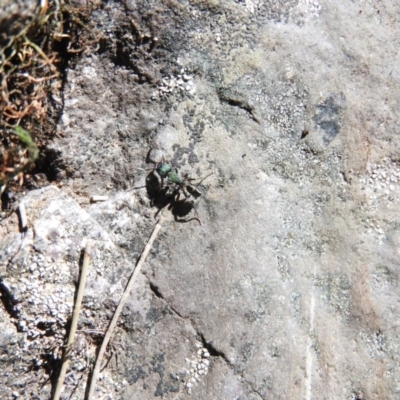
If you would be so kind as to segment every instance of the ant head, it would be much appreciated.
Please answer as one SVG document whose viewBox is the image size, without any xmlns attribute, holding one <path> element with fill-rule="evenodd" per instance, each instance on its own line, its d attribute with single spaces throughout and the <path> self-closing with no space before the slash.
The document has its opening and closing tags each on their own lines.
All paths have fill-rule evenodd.
<svg viewBox="0 0 400 400">
<path fill-rule="evenodd" d="M 156 164 L 155 168 L 157 172 L 160 176 L 162 178 L 166 178 L 172 171 L 172 167 L 170 164 L 163 162 Z"/>
</svg>

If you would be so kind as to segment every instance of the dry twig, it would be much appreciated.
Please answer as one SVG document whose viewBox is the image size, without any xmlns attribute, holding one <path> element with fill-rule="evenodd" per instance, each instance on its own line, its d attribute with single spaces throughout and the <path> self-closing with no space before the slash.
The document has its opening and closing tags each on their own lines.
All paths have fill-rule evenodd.
<svg viewBox="0 0 400 400">
<path fill-rule="evenodd" d="M 21 202 L 18 207 L 19 214 L 20 226 L 21 232 L 22 232 L 26 231 L 27 225 L 26 209 L 24 204 L 25 203 Z"/>
<path fill-rule="evenodd" d="M 162 223 L 165 218 L 161 215 L 143 252 L 138 262 L 121 298 L 107 331 L 98 354 L 94 369 L 92 374 L 89 393 L 87 399 L 90 400 L 92 399 L 96 386 L 97 376 L 100 369 L 103 356 L 120 314 L 125 303 L 129 295 L 135 281 L 146 258 L 161 228 Z"/>
<path fill-rule="evenodd" d="M 73 314 L 69 336 L 66 348 L 64 353 L 63 362 L 59 377 L 57 383 L 55 392 L 53 400 L 58 400 L 60 396 L 69 362 L 69 359 L 71 352 L 77 327 L 81 306 L 84 290 L 86 285 L 86 281 L 90 259 L 90 255 L 92 246 L 89 241 L 86 246 L 85 251 L 81 274 L 80 281 Z"/>
</svg>

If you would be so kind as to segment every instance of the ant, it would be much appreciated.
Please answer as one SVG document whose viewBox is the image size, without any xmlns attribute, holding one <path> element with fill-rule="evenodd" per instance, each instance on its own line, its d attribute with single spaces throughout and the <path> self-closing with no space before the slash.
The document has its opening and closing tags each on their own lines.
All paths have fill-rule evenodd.
<svg viewBox="0 0 400 400">
<path fill-rule="evenodd" d="M 175 222 L 188 222 L 196 219 L 201 226 L 201 221 L 195 208 L 194 204 L 194 200 L 201 196 L 198 186 L 208 177 L 213 174 L 211 173 L 199 179 L 189 178 L 188 174 L 179 175 L 178 170 L 174 168 L 168 163 L 163 160 L 155 164 L 155 166 L 146 179 L 146 188 L 153 205 L 155 205 L 158 209 L 156 217 L 161 210 L 167 206 L 174 216 Z M 189 219 L 183 219 L 193 209 L 196 216 Z M 198 180 L 200 181 L 195 185 L 192 185 L 191 182 Z M 185 196 L 181 200 L 181 191 Z"/>
</svg>

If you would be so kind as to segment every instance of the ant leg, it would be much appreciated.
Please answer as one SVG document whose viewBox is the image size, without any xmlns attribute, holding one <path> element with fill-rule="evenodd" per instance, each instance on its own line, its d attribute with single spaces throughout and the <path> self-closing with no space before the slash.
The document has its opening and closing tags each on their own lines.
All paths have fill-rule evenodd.
<svg viewBox="0 0 400 400">
<path fill-rule="evenodd" d="M 200 219 L 197 217 L 193 217 L 189 219 L 179 219 L 175 214 L 174 220 L 177 222 L 183 223 L 187 223 L 194 220 L 198 221 L 200 226 L 202 225 Z"/>
<path fill-rule="evenodd" d="M 128 191 L 132 190 L 136 190 L 146 188 L 146 185 L 138 187 L 135 187 L 128 190 Z"/>
<path fill-rule="evenodd" d="M 190 195 L 187 191 L 184 184 L 182 183 L 178 185 L 180 186 L 180 188 L 184 194 L 186 198 L 190 197 Z"/>
<path fill-rule="evenodd" d="M 159 208 L 155 214 L 154 217 L 155 220 L 164 207 L 161 208 Z"/>
<path fill-rule="evenodd" d="M 187 184 L 186 187 L 187 191 L 195 198 L 196 198 L 200 197 L 202 193 L 201 193 L 199 189 L 197 189 L 200 184 L 208 177 L 214 173 L 212 172 L 207 175 L 201 178 L 194 179 L 190 178 L 185 179 L 189 182 L 194 181 L 195 181 L 199 179 L 201 180 L 195 185 Z"/>
<path fill-rule="evenodd" d="M 195 217 L 191 219 L 195 219 L 200 223 L 198 224 L 202 225 L 200 219 L 200 218 L 196 209 L 194 205 L 193 204 L 193 209 L 195 213 L 196 217 Z"/>
<path fill-rule="evenodd" d="M 197 183 L 196 187 L 200 185 L 203 181 L 214 173 L 215 172 L 212 172 L 207 175 L 201 178 L 199 178 L 200 180 L 198 184 Z"/>
<path fill-rule="evenodd" d="M 200 185 L 203 181 L 214 173 L 215 172 L 212 172 L 203 177 L 199 178 L 190 178 L 186 177 L 185 181 L 186 180 L 190 182 L 195 181 L 200 179 L 200 181 L 195 185 L 196 187 Z"/>
<path fill-rule="evenodd" d="M 166 204 L 158 209 L 154 216 L 155 220 L 157 217 L 163 209 L 169 205 L 169 203 Z"/>
<path fill-rule="evenodd" d="M 176 222 L 182 222 L 186 223 L 194 220 L 198 221 L 199 225 L 201 226 L 202 224 L 199 216 L 196 209 L 193 204 L 193 207 L 192 207 L 194 211 L 196 216 L 189 219 L 178 219 L 178 217 L 176 214 L 174 218 Z"/>
</svg>

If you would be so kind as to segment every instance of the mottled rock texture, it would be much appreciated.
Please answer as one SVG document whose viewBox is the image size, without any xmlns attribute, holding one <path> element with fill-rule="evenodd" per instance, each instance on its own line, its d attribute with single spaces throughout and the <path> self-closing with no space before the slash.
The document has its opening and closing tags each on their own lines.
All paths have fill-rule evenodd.
<svg viewBox="0 0 400 400">
<path fill-rule="evenodd" d="M 176 223 L 170 209 L 162 210 L 167 219 L 120 320 L 96 394 L 97 399 L 249 399 L 353 399 L 376 400 L 400 398 L 399 252 L 400 238 L 399 78 L 400 6 L 396 2 L 276 1 L 166 1 L 109 2 L 91 15 L 104 35 L 96 52 L 84 53 L 67 72 L 59 136 L 52 144 L 56 182 L 60 186 L 28 194 L 30 226 L 25 240 L 20 238 L 14 216 L 2 222 L 2 296 L 5 307 L 2 311 L 2 394 L 9 399 L 15 391 L 23 398 L 48 398 L 33 376 L 53 371 L 29 370 L 29 359 L 43 353 L 43 346 L 29 351 L 18 344 L 30 343 L 26 332 L 20 327 L 16 304 L 27 314 L 29 296 L 12 303 L 23 277 L 32 279 L 42 292 L 49 277 L 18 272 L 33 255 L 39 268 L 54 268 L 57 257 L 68 258 L 66 284 L 71 296 L 75 288 L 72 265 L 79 265 L 79 244 L 88 236 L 96 241 L 96 254 L 81 323 L 83 349 L 93 356 L 119 296 L 152 229 L 155 211 L 143 186 L 154 167 L 147 156 L 153 147 L 182 174 L 198 177 L 214 172 L 199 186 L 203 194 L 195 204 L 201 222 Z M 56 209 L 42 202 L 48 191 L 74 206 L 74 212 L 67 213 L 58 233 L 40 243 L 34 225 L 54 221 Z M 74 399 L 83 399 L 90 360 L 74 369 L 64 392 Z M 84 216 L 91 229 L 78 231 L 68 227 Z M 105 203 L 88 204 L 91 195 L 109 195 Z M 17 378 L 17 362 L 23 359 L 26 371 Z M 65 243 L 73 237 L 77 247 L 68 253 Z M 19 349 L 20 359 L 6 352 L 10 345 Z M 17 259 L 10 249 L 23 240 Z M 46 394 L 52 390 L 51 382 L 45 382 Z M 73 303 L 57 296 L 60 305 Z M 89 329 L 100 331 L 94 341 Z"/>
</svg>

